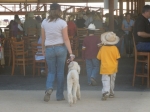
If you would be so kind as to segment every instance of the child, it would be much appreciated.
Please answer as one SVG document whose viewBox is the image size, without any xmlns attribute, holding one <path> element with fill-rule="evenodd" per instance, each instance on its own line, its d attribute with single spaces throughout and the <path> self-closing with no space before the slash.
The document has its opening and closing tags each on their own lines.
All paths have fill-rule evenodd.
<svg viewBox="0 0 150 112">
<path fill-rule="evenodd" d="M 101 40 L 103 45 L 99 51 L 97 57 L 100 61 L 101 59 L 100 74 L 102 74 L 102 82 L 103 86 L 102 91 L 102 100 L 106 100 L 107 98 L 108 97 L 113 98 L 114 96 L 114 87 L 115 79 L 117 71 L 118 65 L 118 60 L 120 57 L 119 51 L 118 50 L 116 46 L 114 45 L 117 44 L 119 41 L 119 37 L 117 37 L 115 33 L 111 32 L 106 32 L 101 35 Z"/>
<path fill-rule="evenodd" d="M 86 68 L 88 80 L 88 84 L 92 86 L 98 85 L 96 83 L 96 80 L 95 80 L 99 73 L 99 61 L 96 57 L 98 53 L 99 49 L 99 45 L 100 41 L 99 37 L 95 36 L 94 34 L 95 30 L 99 30 L 100 29 L 96 29 L 94 24 L 90 24 L 88 28 L 87 27 L 89 35 L 88 36 L 84 38 L 82 49 L 83 49 L 83 54 L 82 52 L 83 56 L 82 54 L 83 59 L 85 59 L 86 63 Z"/>
</svg>

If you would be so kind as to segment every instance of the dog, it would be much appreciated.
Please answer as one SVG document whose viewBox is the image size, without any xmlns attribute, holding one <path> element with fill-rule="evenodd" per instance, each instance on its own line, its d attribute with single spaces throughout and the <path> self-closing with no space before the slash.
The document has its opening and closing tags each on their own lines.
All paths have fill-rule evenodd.
<svg viewBox="0 0 150 112">
<path fill-rule="evenodd" d="M 80 91 L 79 76 L 80 72 L 80 67 L 77 62 L 73 61 L 69 63 L 68 68 L 67 83 L 68 98 L 68 102 L 70 105 L 71 106 L 76 103 L 77 99 L 80 100 L 81 96 Z"/>
</svg>

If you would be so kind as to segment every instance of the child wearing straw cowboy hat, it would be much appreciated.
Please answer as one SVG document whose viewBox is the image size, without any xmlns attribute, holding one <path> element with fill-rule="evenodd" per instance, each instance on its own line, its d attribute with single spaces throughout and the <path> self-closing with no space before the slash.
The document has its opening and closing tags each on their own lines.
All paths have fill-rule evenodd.
<svg viewBox="0 0 150 112">
<path fill-rule="evenodd" d="M 118 67 L 118 59 L 120 58 L 120 54 L 117 47 L 115 45 L 119 42 L 119 38 L 115 33 L 111 32 L 106 32 L 101 35 L 101 42 L 102 46 L 99 51 L 97 57 L 101 62 L 100 70 L 100 74 L 102 74 L 102 82 L 103 86 L 102 91 L 102 100 L 106 100 L 108 96 L 109 97 L 112 98 L 114 97 L 114 93 L 115 79 Z"/>
</svg>

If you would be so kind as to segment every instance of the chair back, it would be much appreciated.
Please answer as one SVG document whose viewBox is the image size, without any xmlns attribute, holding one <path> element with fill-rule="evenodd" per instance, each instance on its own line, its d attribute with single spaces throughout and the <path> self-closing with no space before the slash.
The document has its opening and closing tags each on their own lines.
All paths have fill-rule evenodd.
<svg viewBox="0 0 150 112">
<path fill-rule="evenodd" d="M 4 51 L 7 53 L 8 50 L 11 50 L 11 39 L 9 38 L 4 38 L 3 41 Z"/>
<path fill-rule="evenodd" d="M 32 36 L 36 35 L 36 37 L 39 33 L 39 30 L 36 28 L 28 28 L 27 31 L 28 36 Z"/>
<path fill-rule="evenodd" d="M 12 52 L 13 54 L 13 58 L 25 58 L 25 52 L 24 41 L 23 40 L 18 42 L 13 41 L 11 42 Z M 21 56 L 23 57 L 20 57 Z"/>
<path fill-rule="evenodd" d="M 10 36 L 10 32 L 9 29 L 4 29 L 6 39 L 7 38 L 11 37 Z"/>
<path fill-rule="evenodd" d="M 101 30 L 96 30 L 94 33 L 95 36 L 101 37 L 101 34 L 105 32 L 105 30 L 103 29 L 99 29 Z"/>
<path fill-rule="evenodd" d="M 77 28 L 77 36 L 80 37 L 84 37 L 88 35 L 88 30 L 84 28 Z"/>
<path fill-rule="evenodd" d="M 36 56 L 43 56 L 42 52 L 42 48 L 41 44 L 40 44 L 33 42 L 31 43 L 32 51 L 33 58 L 36 54 Z"/>
<path fill-rule="evenodd" d="M 12 42 L 16 42 L 17 41 L 16 37 L 11 37 L 10 41 Z"/>
<path fill-rule="evenodd" d="M 38 36 L 36 35 L 31 35 L 33 36 L 28 36 L 29 45 L 31 46 L 32 41 L 33 42 L 37 43 L 38 41 Z"/>
<path fill-rule="evenodd" d="M 79 38 L 70 38 L 70 42 L 73 54 L 75 54 L 78 58 L 78 54 L 79 44 Z"/>
</svg>

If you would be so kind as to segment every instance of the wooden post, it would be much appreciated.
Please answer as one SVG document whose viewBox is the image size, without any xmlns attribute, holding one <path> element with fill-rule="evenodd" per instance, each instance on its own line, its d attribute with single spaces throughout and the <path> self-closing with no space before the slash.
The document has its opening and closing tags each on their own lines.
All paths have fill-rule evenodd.
<svg viewBox="0 0 150 112">
<path fill-rule="evenodd" d="M 25 5 L 25 9 L 27 15 L 27 0 L 26 0 Z"/>
<path fill-rule="evenodd" d="M 46 13 L 47 9 L 47 4 L 44 4 L 44 10 Z"/>
<path fill-rule="evenodd" d="M 22 7 L 21 8 L 22 4 L 20 2 L 19 7 L 21 12 L 23 10 L 21 9 Z"/>
<path fill-rule="evenodd" d="M 131 14 L 133 14 L 133 0 L 131 0 Z"/>
<path fill-rule="evenodd" d="M 127 5 L 127 12 L 129 12 L 129 0 L 127 0 L 126 5 L 127 3 L 126 7 Z"/>
<path fill-rule="evenodd" d="M 109 31 L 113 31 L 114 29 L 114 0 L 109 0 Z"/>
<path fill-rule="evenodd" d="M 142 0 L 137 0 L 137 12 L 139 15 L 140 7 L 141 7 L 140 4 L 141 6 L 140 1 Z"/>
<path fill-rule="evenodd" d="M 134 3 L 135 7 L 134 5 L 135 9 L 135 12 L 133 13 L 137 13 L 137 0 L 134 0 Z"/>
<path fill-rule="evenodd" d="M 140 7 L 141 5 L 139 12 L 140 14 L 142 10 L 142 9 L 145 4 L 145 0 L 142 0 L 141 3 Z"/>
<path fill-rule="evenodd" d="M 123 0 L 119 0 L 119 6 L 120 12 L 119 10 L 121 16 L 122 14 L 123 16 Z"/>
</svg>

